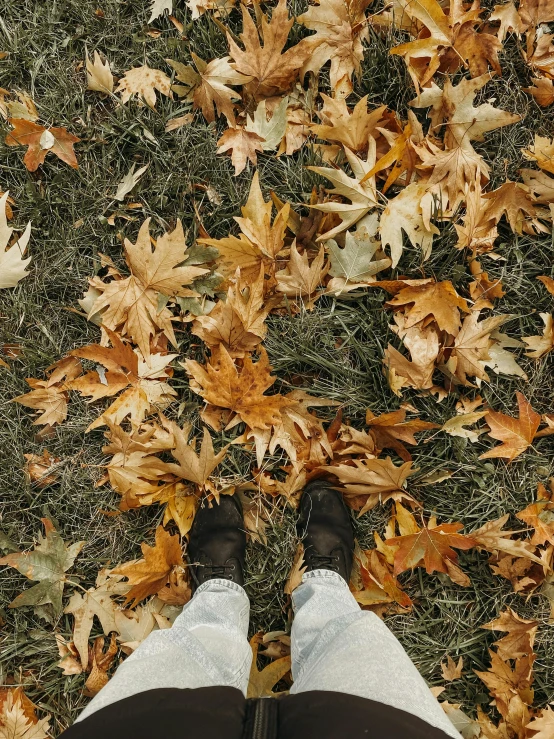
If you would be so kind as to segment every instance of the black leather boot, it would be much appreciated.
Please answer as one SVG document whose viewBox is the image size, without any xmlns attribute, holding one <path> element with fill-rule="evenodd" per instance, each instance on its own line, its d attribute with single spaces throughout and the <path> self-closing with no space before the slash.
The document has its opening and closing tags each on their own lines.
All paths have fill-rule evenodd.
<svg viewBox="0 0 554 739">
<path fill-rule="evenodd" d="M 304 561 L 308 572 L 317 569 L 327 569 L 339 573 L 347 583 L 350 578 L 353 560 L 354 538 L 351 518 L 341 493 L 333 488 L 330 483 L 322 480 L 315 480 L 307 485 L 300 501 L 300 515 L 297 526 L 298 535 L 302 538 L 304 546 Z"/>
<path fill-rule="evenodd" d="M 193 582 L 192 587 L 193 591 L 206 581 L 216 578 L 227 579 L 242 586 L 244 582 L 244 569 L 246 540 L 241 503 L 236 495 L 221 495 L 219 504 L 214 502 L 211 508 L 206 505 L 197 511 L 190 534 L 188 549 L 188 555 Z"/>
</svg>

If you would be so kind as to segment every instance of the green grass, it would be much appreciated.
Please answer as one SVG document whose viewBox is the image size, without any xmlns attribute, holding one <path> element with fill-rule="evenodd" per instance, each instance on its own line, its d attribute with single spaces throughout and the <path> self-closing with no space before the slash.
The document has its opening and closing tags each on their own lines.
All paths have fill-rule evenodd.
<svg viewBox="0 0 554 739">
<path fill-rule="evenodd" d="M 224 55 L 227 46 L 219 30 L 207 16 L 191 25 L 180 1 L 175 14 L 186 23 L 186 39 L 181 41 L 168 21 L 160 21 L 161 36 L 155 40 L 144 34 L 148 11 L 146 2 L 8 0 L 0 18 L 0 50 L 10 53 L 0 64 L 0 86 L 32 93 L 44 121 L 67 128 L 82 139 L 77 149 L 81 169 L 74 171 L 50 155 L 37 173 L 28 173 L 22 164 L 23 150 L 0 145 L 0 190 L 9 188 L 16 201 L 14 225 L 22 229 L 28 220 L 33 221 L 31 274 L 17 288 L 0 292 L 0 343 L 20 343 L 22 351 L 9 370 L 1 369 L 0 428 L 0 529 L 22 548 L 32 546 L 43 516 L 51 517 L 67 541 L 88 541 L 73 570 L 83 586 L 91 586 L 100 567 L 138 557 L 142 540 L 151 541 L 162 511 L 156 506 L 109 518 L 100 511 L 117 508 L 118 496 L 107 487 L 95 488 L 104 461 L 102 431 L 84 432 L 96 412 L 74 397 L 68 419 L 47 442 L 37 442 L 29 411 L 9 400 L 27 389 L 24 377 L 41 377 L 44 369 L 71 348 L 99 339 L 99 330 L 71 311 L 98 268 L 100 251 L 121 262 L 121 237 L 134 239 L 143 216 L 150 216 L 159 231 L 181 218 L 192 240 L 197 234 L 194 203 L 212 237 L 227 235 L 248 193 L 252 168 L 234 178 L 229 160 L 214 153 L 220 125 L 208 126 L 198 114 L 193 125 L 166 135 L 165 122 L 189 109 L 182 102 L 159 98 L 155 112 L 134 102 L 122 107 L 85 90 L 83 64 L 86 49 L 105 52 L 118 74 L 144 63 L 167 70 L 166 56 L 188 62 L 191 49 L 205 58 Z M 416 603 L 411 613 L 386 619 L 430 684 L 441 683 L 439 664 L 446 654 L 465 656 L 465 674 L 442 695 L 472 712 L 477 702 L 488 704 L 484 688 L 472 670 L 485 668 L 494 634 L 477 628 L 508 605 L 543 622 L 537 637 L 536 694 L 538 705 L 553 700 L 554 636 L 547 624 L 549 605 L 539 594 L 526 600 L 510 592 L 509 582 L 493 577 L 484 555 L 472 552 L 460 558 L 473 583 L 464 590 L 441 576 L 429 576 L 419 570 L 400 579 Z M 380 291 L 344 300 L 321 299 L 312 313 L 270 317 L 266 345 L 282 391 L 299 386 L 313 394 L 339 400 L 350 423 L 361 425 L 367 406 L 377 413 L 398 408 L 400 401 L 390 391 L 382 373 L 381 354 L 393 335 Z M 428 513 L 463 523 L 469 530 L 505 513 L 517 512 L 533 499 L 537 484 L 554 472 L 552 437 L 543 439 L 508 468 L 502 461 L 482 462 L 477 457 L 490 446 L 486 438 L 474 445 L 440 434 L 413 452 L 418 473 L 412 488 Z M 33 615 L 32 609 L 9 610 L 7 605 L 28 583 L 16 570 L 6 569 L 0 575 L 0 656 L 4 678 L 23 684 L 29 696 L 52 715 L 55 734 L 71 722 L 88 701 L 81 694 L 84 678 L 61 676 L 53 631 L 70 637 L 72 622 L 66 615 L 54 626 Z M 485 260 L 490 276 L 502 278 L 507 295 L 498 303 L 498 312 L 514 314 L 506 332 L 516 337 L 540 332 L 538 311 L 551 312 L 552 299 L 535 277 L 554 274 L 552 237 L 518 237 L 502 226 L 498 261 Z M 523 115 L 522 123 L 493 132 L 479 148 L 491 166 L 494 187 L 527 165 L 520 151 L 539 133 L 552 132 L 553 113 L 539 108 L 519 87 L 530 83 L 515 43 L 508 41 L 501 59 L 504 74 L 485 87 L 482 98 L 495 97 L 497 106 Z M 267 546 L 250 545 L 248 590 L 252 600 L 252 630 L 286 628 L 291 614 L 282 589 L 296 545 L 293 514 L 278 507 L 271 512 Z M 414 92 L 402 61 L 387 52 L 403 35 L 392 31 L 385 37 L 372 33 L 361 76 L 350 102 L 368 93 L 373 104 L 387 104 L 404 116 Z M 514 413 L 516 389 L 522 390 L 539 413 L 551 411 L 554 363 L 551 355 L 538 362 L 520 358 L 530 382 L 495 376 L 480 391 L 495 409 Z M 301 204 L 313 186 L 324 182 L 304 167 L 316 160 L 307 146 L 292 158 L 260 156 L 259 171 L 264 192 L 274 189 L 282 199 Z M 471 280 L 451 227 L 444 227 L 429 261 L 422 265 L 419 252 L 408 247 L 401 265 L 403 274 L 451 279 L 463 294 Z M 105 223 L 117 184 L 133 162 L 151 165 L 133 196 L 145 206 L 134 222 Z M 28 484 L 23 473 L 24 454 L 44 449 L 61 458 L 59 482 L 43 490 Z M 455 395 L 440 403 L 408 392 L 405 399 L 417 406 L 423 418 L 440 423 L 453 414 Z M 389 508 L 378 508 L 355 522 L 361 545 L 370 545 L 373 529 L 382 530 Z M 227 478 L 247 473 L 252 457 L 234 446 L 222 472 Z M 187 404 L 184 413 L 196 422 L 200 405 L 180 372 L 175 382 Z M 452 470 L 453 478 L 435 486 L 417 486 L 418 480 L 437 468 Z M 213 185 L 223 204 L 214 206 L 195 185 Z M 201 354 L 183 332 L 182 354 Z M 267 463 L 277 467 L 285 461 L 278 455 Z M 231 14 L 230 23 L 238 31 L 238 14 Z M 99 4 L 105 17 L 94 15 Z M 299 13 L 306 3 L 293 3 Z"/>
</svg>

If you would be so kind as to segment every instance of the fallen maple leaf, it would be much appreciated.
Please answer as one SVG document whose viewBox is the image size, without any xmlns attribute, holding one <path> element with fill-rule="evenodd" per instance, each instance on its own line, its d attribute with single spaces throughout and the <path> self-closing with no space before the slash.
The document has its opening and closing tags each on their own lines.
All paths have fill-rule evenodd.
<svg viewBox="0 0 554 739">
<path fill-rule="evenodd" d="M 94 640 L 94 645 L 89 648 L 91 655 L 91 662 L 90 673 L 85 683 L 83 694 L 87 697 L 94 697 L 108 683 L 109 679 L 107 672 L 111 665 L 118 651 L 118 647 L 115 634 L 112 633 L 105 653 L 104 648 L 105 639 L 101 635 Z"/>
<path fill-rule="evenodd" d="M 126 594 L 129 588 L 127 584 L 120 584 L 114 579 L 110 580 L 106 570 L 101 570 L 97 577 L 96 587 L 90 588 L 83 593 L 75 591 L 72 595 L 63 613 L 74 616 L 73 642 L 80 660 L 81 670 L 86 671 L 89 666 L 89 639 L 95 616 L 99 621 L 106 636 L 118 630 L 115 618 L 115 614 L 118 607 L 112 597 Z"/>
<path fill-rule="evenodd" d="M 49 367 L 45 370 L 50 373 L 47 380 L 38 380 L 34 378 L 25 379 L 32 389 L 30 392 L 13 398 L 13 401 L 42 412 L 33 422 L 33 425 L 46 425 L 53 426 L 64 421 L 67 416 L 67 407 L 69 396 L 69 383 L 82 373 L 81 363 L 74 357 L 65 357 Z"/>
<path fill-rule="evenodd" d="M 534 532 L 530 542 L 532 546 L 542 545 L 548 542 L 554 546 L 554 492 L 552 492 L 552 480 L 550 493 L 546 490 L 545 486 L 539 483 L 538 490 L 537 501 L 529 505 L 523 510 L 516 514 L 517 518 L 533 528 Z"/>
<path fill-rule="evenodd" d="M 297 18 L 298 22 L 316 33 L 305 40 L 308 48 L 308 54 L 301 71 L 302 79 L 307 72 L 318 73 L 324 64 L 330 60 L 330 86 L 337 97 L 346 97 L 352 90 L 352 77 L 356 74 L 360 74 L 363 57 L 362 40 L 369 40 L 365 11 L 371 0 L 359 0 L 352 2 L 345 0 L 317 0 L 317 4 L 309 7 L 307 12 Z"/>
<path fill-rule="evenodd" d="M 287 41 L 289 32 L 293 24 L 293 20 L 288 18 L 287 0 L 280 0 L 272 13 L 271 22 L 260 12 L 260 31 L 256 26 L 246 7 L 242 4 L 243 29 L 240 38 L 244 46 L 244 51 L 239 46 L 228 31 L 227 36 L 230 52 L 235 70 L 253 79 L 243 89 L 256 100 L 280 95 L 291 88 L 298 75 L 308 51 L 305 40 L 281 52 Z M 263 45 L 259 42 L 261 37 Z"/>
<path fill-rule="evenodd" d="M 440 329 L 446 331 L 453 336 L 457 335 L 461 325 L 460 310 L 469 314 L 470 310 L 466 301 L 458 295 L 451 282 L 445 281 L 425 285 L 403 288 L 386 304 L 390 307 L 403 309 L 406 319 L 404 328 L 408 329 L 431 315 Z"/>
<path fill-rule="evenodd" d="M 148 23 L 150 23 L 154 20 L 163 15 L 166 9 L 170 15 L 173 9 L 173 0 L 152 0 L 150 7 L 151 14 L 149 18 Z"/>
<path fill-rule="evenodd" d="M 127 577 L 131 587 L 127 594 L 125 603 L 133 602 L 131 607 L 135 607 L 142 600 L 156 593 L 164 587 L 173 568 L 184 566 L 180 541 L 178 535 L 170 535 L 162 526 L 158 526 L 155 535 L 155 545 L 152 547 L 143 542 L 141 546 L 143 559 L 130 562 L 120 565 L 112 570 L 113 574 Z"/>
<path fill-rule="evenodd" d="M 247 698 L 259 698 L 277 695 L 271 689 L 291 670 L 291 656 L 282 657 L 273 661 L 262 670 L 258 670 L 257 661 L 259 645 L 263 640 L 263 636 L 261 632 L 251 637 L 250 644 L 252 651 L 252 662 L 247 691 Z"/>
<path fill-rule="evenodd" d="M 231 151 L 231 160 L 235 169 L 234 175 L 237 176 L 246 168 L 247 159 L 254 165 L 257 165 L 257 152 L 263 152 L 263 140 L 257 133 L 249 131 L 244 128 L 238 127 L 231 127 L 224 132 L 216 144 L 218 145 L 217 154 Z"/>
<path fill-rule="evenodd" d="M 107 283 L 99 278 L 90 279 L 90 284 L 101 293 L 94 301 L 88 313 L 89 319 L 97 314 L 101 314 L 102 325 L 113 331 L 120 331 L 123 336 L 127 335 L 138 345 L 145 360 L 150 362 L 150 338 L 160 329 L 173 344 L 177 344 L 172 325 L 172 314 L 165 306 L 160 309 L 158 302 L 160 293 L 171 299 L 197 296 L 193 288 L 194 279 L 209 273 L 208 269 L 196 266 L 199 262 L 187 265 L 192 250 L 188 251 L 181 221 L 177 220 L 175 229 L 160 236 L 152 247 L 148 217 L 141 226 L 135 245 L 126 238 L 124 244 L 126 260 L 131 272 L 129 277 L 123 279 L 114 268 L 109 274 L 117 278 Z"/>
<path fill-rule="evenodd" d="M 194 446 L 189 443 L 190 426 L 181 429 L 173 422 L 166 420 L 164 425 L 173 434 L 174 446 L 170 451 L 179 464 L 160 462 L 159 469 L 173 474 L 180 478 L 190 481 L 201 487 L 205 485 L 215 468 L 221 463 L 228 449 L 229 445 L 224 446 L 216 456 L 214 452 L 212 439 L 208 430 L 205 426 L 199 452 L 197 455 Z"/>
<path fill-rule="evenodd" d="M 234 283 L 229 286 L 226 301 L 220 300 L 209 315 L 198 316 L 192 325 L 192 333 L 200 337 L 210 348 L 222 343 L 232 357 L 244 357 L 245 353 L 253 351 L 266 335 L 265 319 L 271 309 L 271 302 L 264 303 L 264 272 L 262 264 L 256 281 L 248 282 L 241 278 L 240 268 L 237 268 Z"/>
<path fill-rule="evenodd" d="M 514 418 L 503 413 L 491 410 L 487 412 L 486 421 L 490 428 L 488 435 L 503 443 L 480 455 L 479 459 L 496 458 L 505 458 L 509 463 L 521 454 L 531 445 L 540 424 L 540 415 L 534 411 L 524 395 L 516 391 L 519 411 L 519 418 Z"/>
<path fill-rule="evenodd" d="M 216 247 L 219 253 L 217 265 L 218 272 L 227 277 L 234 276 L 238 266 L 241 271 L 241 278 L 248 281 L 258 277 L 262 263 L 274 268 L 274 261 L 284 247 L 284 238 L 290 211 L 289 203 L 282 205 L 272 224 L 271 217 L 273 206 L 272 201 L 265 201 L 260 187 L 258 170 L 253 177 L 247 202 L 241 209 L 243 217 L 234 217 L 241 230 L 240 237 L 231 236 L 221 239 L 201 238 L 198 243 Z"/>
<path fill-rule="evenodd" d="M 461 677 L 464 664 L 463 657 L 460 657 L 457 664 L 454 661 L 450 655 L 447 655 L 447 659 L 446 663 L 441 663 L 441 672 L 444 679 L 445 680 L 450 682 L 458 679 Z"/>
<path fill-rule="evenodd" d="M 329 265 L 325 261 L 325 254 L 323 245 L 310 265 L 308 261 L 308 255 L 306 250 L 301 256 L 296 247 L 295 240 L 290 247 L 290 260 L 285 270 L 277 272 L 275 276 L 277 283 L 277 291 L 291 298 L 296 298 L 297 302 L 302 302 L 307 310 L 313 310 L 316 301 L 323 293 L 317 291 L 329 269 Z"/>
<path fill-rule="evenodd" d="M 409 597 L 401 588 L 396 578 L 392 573 L 392 568 L 381 553 L 374 549 L 363 551 L 356 543 L 353 568 L 350 581 L 350 588 L 358 603 L 363 607 L 377 606 L 387 603 L 396 603 L 405 608 L 412 607 L 412 601 Z"/>
<path fill-rule="evenodd" d="M 74 144 L 80 142 L 79 138 L 68 132 L 66 128 L 60 128 L 56 127 L 46 128 L 29 120 L 18 118 L 12 118 L 8 121 L 14 128 L 6 136 L 5 143 L 9 146 L 28 146 L 23 161 L 27 169 L 32 172 L 36 171 L 39 165 L 43 164 L 48 153 L 52 152 L 60 159 L 74 168 L 78 168 L 78 162 L 73 148 Z"/>
<path fill-rule="evenodd" d="M 0 688 L 0 739 L 48 739 L 50 732 L 49 715 L 39 721 L 35 713 L 36 707 L 24 693 L 22 688 Z"/>
<path fill-rule="evenodd" d="M 459 585 L 468 586 L 470 581 L 466 574 L 456 565 L 457 555 L 453 548 L 467 550 L 476 546 L 476 541 L 470 536 L 457 533 L 464 527 L 462 523 L 438 524 L 435 517 L 431 516 L 426 526 L 420 529 L 413 515 L 403 507 L 400 503 L 396 503 L 396 510 L 395 519 L 400 531 L 400 536 L 385 539 L 385 546 L 395 548 L 394 559 L 394 575 L 419 566 L 424 566 L 427 572 L 431 574 L 436 571 L 447 574 Z"/>
<path fill-rule="evenodd" d="M 552 79 L 548 78 L 536 77 L 532 79 L 533 85 L 522 90 L 532 95 L 541 107 L 547 107 L 554 102 L 554 85 Z"/>
<path fill-rule="evenodd" d="M 412 457 L 404 444 L 417 445 L 415 434 L 426 430 L 439 428 L 438 424 L 416 419 L 406 420 L 406 409 L 402 409 L 376 416 L 368 409 L 366 413 L 366 423 L 369 428 L 369 432 L 375 443 L 375 453 L 378 457 L 383 449 L 393 449 L 405 461 L 411 461 Z"/>
<path fill-rule="evenodd" d="M 43 518 L 42 522 L 45 530 L 45 537 L 39 534 L 38 543 L 32 551 L 11 553 L 4 557 L 0 558 L 0 565 L 6 565 L 15 568 L 29 579 L 39 582 L 19 595 L 9 605 L 10 609 L 22 606 L 52 604 L 55 617 L 60 615 L 62 611 L 62 597 L 65 584 L 67 580 L 66 572 L 73 564 L 75 559 L 85 545 L 84 541 L 78 542 L 67 547 L 49 519 Z"/>
<path fill-rule="evenodd" d="M 247 131 L 255 133 L 262 139 L 262 147 L 264 151 L 275 151 L 280 145 L 286 132 L 287 122 L 287 117 L 288 97 L 284 97 L 268 119 L 266 100 L 261 101 L 254 112 L 253 117 L 248 119 L 245 127 Z"/>
<path fill-rule="evenodd" d="M 128 70 L 121 79 L 115 91 L 117 93 L 121 93 L 121 100 L 122 104 L 127 103 L 132 96 L 137 95 L 151 108 L 155 108 L 156 102 L 156 90 L 167 97 L 171 97 L 171 80 L 163 71 L 151 68 L 147 65 Z"/>
<path fill-rule="evenodd" d="M 446 80 L 442 90 L 434 84 L 430 88 L 422 90 L 420 95 L 409 104 L 415 107 L 430 107 L 429 116 L 433 127 L 439 127 L 445 123 L 444 151 L 428 142 L 428 151 L 422 146 L 415 147 L 423 162 L 421 169 L 432 168 L 427 186 L 440 185 L 448 199 L 449 206 L 452 211 L 465 196 L 466 184 L 472 184 L 481 179 L 488 182 L 489 170 L 483 159 L 474 151 L 471 141 L 484 141 L 484 133 L 517 122 L 521 117 L 493 107 L 490 102 L 474 107 L 474 100 L 478 91 L 482 89 L 491 78 L 492 74 L 484 74 L 472 79 L 464 79 L 454 87 L 450 80 Z"/>
<path fill-rule="evenodd" d="M 380 503 L 384 503 L 391 499 L 395 501 L 404 500 L 413 500 L 404 487 L 406 479 L 412 474 L 412 462 L 406 462 L 399 467 L 395 466 L 390 457 L 383 459 L 354 459 L 351 464 L 343 464 L 323 466 L 320 469 L 336 476 L 344 488 L 347 502 L 358 510 L 360 516 Z"/>
<path fill-rule="evenodd" d="M 376 148 L 374 139 L 370 137 L 368 144 L 368 150 L 366 162 L 361 159 L 353 152 L 345 147 L 345 154 L 355 177 L 350 177 L 344 170 L 310 166 L 309 169 L 327 178 L 335 185 L 334 189 L 328 191 L 330 195 L 341 195 L 351 200 L 350 204 L 340 203 L 335 201 L 313 204 L 309 206 L 322 212 L 336 214 L 342 222 L 317 238 L 318 241 L 325 241 L 348 229 L 372 210 L 378 205 L 375 177 L 366 177 L 375 165 Z"/>
<path fill-rule="evenodd" d="M 110 65 L 108 61 L 103 62 L 98 52 L 95 49 L 92 62 L 89 58 L 87 53 L 86 58 L 87 84 L 87 89 L 107 94 L 112 94 L 114 86 L 114 78 L 110 69 Z"/>
<path fill-rule="evenodd" d="M 276 381 L 270 374 L 270 367 L 266 350 L 261 346 L 259 360 L 255 363 L 246 355 L 240 372 L 223 345 L 214 347 L 209 363 L 204 366 L 193 360 L 184 360 L 187 371 L 192 378 L 190 388 L 208 402 L 221 408 L 227 408 L 237 413 L 239 418 L 251 428 L 268 429 L 271 425 L 280 423 L 282 410 L 292 403 L 281 395 L 265 396 L 264 392 Z"/>
<path fill-rule="evenodd" d="M 13 230 L 7 224 L 9 192 L 4 192 L 0 199 L 0 289 L 5 288 L 15 287 L 22 279 L 28 275 L 26 269 L 32 258 L 23 258 L 25 253 L 30 236 L 31 230 L 31 222 L 29 222 L 23 234 L 13 243 L 9 246 Z"/>
<path fill-rule="evenodd" d="M 394 197 L 390 199 L 381 215 L 380 230 L 383 247 L 390 246 L 392 264 L 394 268 L 398 263 L 403 251 L 403 239 L 402 232 L 405 232 L 413 246 L 421 247 L 423 261 L 431 255 L 433 236 L 439 233 L 438 228 L 432 224 L 426 225 L 421 205 L 421 201 L 428 188 L 428 183 L 415 183 L 410 184 Z"/>
<path fill-rule="evenodd" d="M 502 531 L 503 527 L 507 522 L 510 517 L 510 513 L 492 521 L 487 522 L 480 528 L 471 532 L 471 537 L 477 542 L 476 546 L 494 553 L 501 551 L 515 557 L 528 559 L 539 564 L 543 564 L 540 558 L 534 554 L 534 548 L 528 541 L 522 540 L 512 540 L 512 535 L 520 532 L 515 531 Z"/>
<path fill-rule="evenodd" d="M 249 82 L 252 78 L 235 70 L 229 62 L 230 57 L 216 58 L 208 63 L 192 52 L 192 58 L 198 72 L 197 76 L 192 67 L 187 67 L 170 59 L 166 60 L 176 71 L 178 80 L 185 83 L 185 88 L 194 85 L 192 95 L 195 108 L 199 108 L 207 121 L 212 123 L 215 119 L 214 107 L 218 115 L 224 115 L 230 126 L 236 126 L 236 119 L 234 109 L 237 101 L 241 99 L 240 93 L 232 89 L 229 85 L 243 85 Z M 175 91 L 180 92 L 178 87 L 174 86 Z M 198 78 L 194 80 L 194 74 Z"/>
<path fill-rule="evenodd" d="M 375 274 L 391 266 L 391 260 L 381 252 L 381 243 L 376 237 L 378 222 L 376 217 L 372 217 L 373 214 L 358 223 L 357 227 L 355 232 L 346 231 L 344 247 L 340 248 L 334 240 L 326 241 L 325 246 L 330 256 L 330 263 L 329 274 L 334 278 L 327 284 L 327 292 L 339 294 L 364 286 L 375 281 Z"/>
<path fill-rule="evenodd" d="M 493 643 L 497 648 L 498 654 L 502 660 L 514 659 L 526 655 L 532 654 L 535 637 L 539 622 L 522 618 L 510 608 L 502 612 L 499 617 L 482 626 L 483 629 L 504 631 L 508 633 L 499 640 Z"/>
<path fill-rule="evenodd" d="M 67 383 L 67 387 L 91 398 L 91 402 L 123 392 L 98 418 L 89 425 L 86 432 L 111 422 L 119 425 L 128 415 L 134 424 L 140 424 L 153 406 L 162 411 L 176 394 L 166 381 L 170 376 L 167 366 L 178 354 L 151 354 L 149 358 L 150 364 L 146 363 L 138 351 L 133 351 L 129 345 L 124 343 L 115 332 L 105 328 L 113 348 L 93 344 L 72 351 L 69 355 L 97 362 L 97 368 Z M 106 368 L 106 372 L 99 372 L 99 365 Z"/>
<path fill-rule="evenodd" d="M 476 443 L 481 435 L 485 431 L 481 430 L 475 430 L 464 428 L 467 426 L 472 425 L 482 418 L 487 415 L 487 410 L 482 411 L 476 411 L 454 416 L 446 421 L 440 429 L 453 437 L 467 438 L 472 443 Z"/>
<path fill-rule="evenodd" d="M 537 213 L 527 187 L 520 183 L 507 181 L 496 190 L 487 193 L 482 197 L 486 202 L 484 217 L 498 223 L 504 214 L 513 232 L 521 235 L 525 221 L 525 214 L 531 217 L 535 217 Z"/>
<path fill-rule="evenodd" d="M 544 325 L 543 334 L 537 335 L 522 337 L 522 341 L 528 346 L 529 351 L 525 352 L 527 356 L 537 359 L 549 353 L 554 347 L 554 338 L 553 315 L 546 313 L 540 313 L 539 315 L 543 321 Z"/>
<path fill-rule="evenodd" d="M 534 717 L 532 721 L 526 727 L 537 733 L 533 733 L 533 739 L 550 739 L 554 734 L 554 710 L 548 706 L 546 708 L 542 709 L 539 715 Z"/>
<path fill-rule="evenodd" d="M 26 461 L 25 468 L 26 474 L 33 485 L 39 488 L 44 488 L 54 483 L 59 479 L 59 475 L 56 469 L 56 465 L 60 462 L 60 458 L 51 456 L 48 450 L 44 449 L 42 455 L 30 454 L 24 454 Z"/>
</svg>

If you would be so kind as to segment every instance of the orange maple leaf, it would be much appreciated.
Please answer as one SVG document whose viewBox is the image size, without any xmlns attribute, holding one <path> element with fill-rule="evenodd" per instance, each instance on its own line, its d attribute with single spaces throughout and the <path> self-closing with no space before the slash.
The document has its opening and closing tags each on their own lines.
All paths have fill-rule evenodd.
<svg viewBox="0 0 554 739">
<path fill-rule="evenodd" d="M 14 127 L 6 136 L 5 143 L 9 146 L 27 146 L 28 148 L 23 160 L 26 167 L 29 171 L 36 171 L 40 165 L 44 163 L 47 154 L 51 152 L 73 168 L 79 168 L 73 146 L 81 140 L 69 132 L 64 128 L 52 127 L 48 129 L 32 121 L 18 118 L 11 118 L 8 122 Z"/>
<path fill-rule="evenodd" d="M 491 410 L 486 414 L 486 421 L 490 428 L 488 435 L 504 443 L 499 445 L 480 455 L 479 459 L 494 458 L 505 458 L 510 462 L 522 453 L 531 445 L 539 426 L 541 418 L 539 414 L 535 412 L 523 394 L 517 391 L 517 396 L 519 412 L 519 418 L 514 418 L 503 413 Z"/>
</svg>

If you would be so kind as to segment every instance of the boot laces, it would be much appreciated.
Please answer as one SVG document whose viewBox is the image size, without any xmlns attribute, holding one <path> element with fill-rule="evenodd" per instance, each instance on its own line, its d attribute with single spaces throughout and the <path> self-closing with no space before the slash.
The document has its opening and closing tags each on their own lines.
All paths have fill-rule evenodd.
<svg viewBox="0 0 554 739">
<path fill-rule="evenodd" d="M 328 569 L 333 571 L 338 572 L 339 566 L 339 556 L 335 555 L 329 555 L 313 554 L 310 558 L 310 564 L 313 569 Z"/>
<path fill-rule="evenodd" d="M 205 565 L 203 571 L 203 579 L 206 580 L 218 578 L 228 579 L 232 579 L 232 573 L 236 568 L 235 564 L 223 564 L 221 565 Z"/>
</svg>

